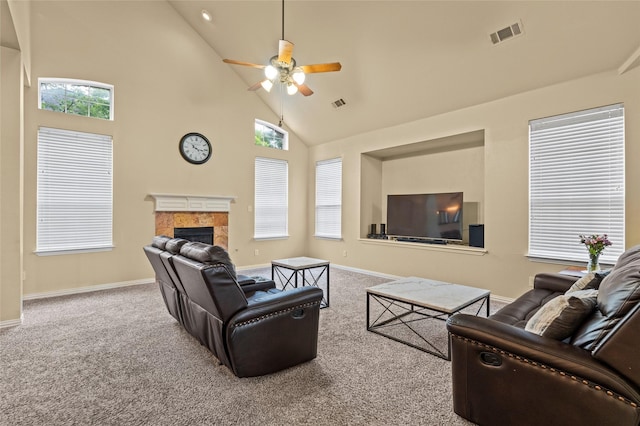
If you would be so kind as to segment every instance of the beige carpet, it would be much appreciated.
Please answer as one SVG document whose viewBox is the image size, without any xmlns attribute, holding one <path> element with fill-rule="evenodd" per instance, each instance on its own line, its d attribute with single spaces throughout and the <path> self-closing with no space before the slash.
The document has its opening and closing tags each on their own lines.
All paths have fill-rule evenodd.
<svg viewBox="0 0 640 426">
<path fill-rule="evenodd" d="M 152 284 L 25 302 L 24 325 L 0 331 L 0 425 L 285 425 L 302 424 L 325 425 L 469 425 L 452 412 L 450 362 L 367 331 L 365 288 L 389 280 L 331 267 L 330 307 L 321 311 L 318 356 L 311 362 L 268 376 L 238 379 L 185 331 L 167 312 L 156 285 Z M 434 333 L 446 334 L 444 322 L 429 320 Z M 269 268 L 241 273 L 270 275 Z"/>
</svg>

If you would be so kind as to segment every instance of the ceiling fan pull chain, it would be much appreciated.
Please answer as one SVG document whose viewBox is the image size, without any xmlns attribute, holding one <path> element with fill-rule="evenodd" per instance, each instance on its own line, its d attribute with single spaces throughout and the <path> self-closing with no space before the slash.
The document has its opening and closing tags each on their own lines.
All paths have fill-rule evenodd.
<svg viewBox="0 0 640 426">
<path fill-rule="evenodd" d="M 284 100 L 283 91 L 284 86 L 282 85 L 281 84 L 279 89 L 280 91 L 280 118 L 279 122 L 278 127 L 282 128 L 284 119 L 283 115 L 284 113 Z"/>
<path fill-rule="evenodd" d="M 282 40 L 285 40 L 284 35 L 284 0 L 282 0 Z"/>
</svg>

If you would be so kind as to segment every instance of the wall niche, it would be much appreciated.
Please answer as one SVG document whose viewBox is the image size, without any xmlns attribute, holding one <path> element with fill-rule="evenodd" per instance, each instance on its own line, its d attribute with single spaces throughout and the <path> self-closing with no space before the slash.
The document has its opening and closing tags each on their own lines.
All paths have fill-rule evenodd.
<svg viewBox="0 0 640 426">
<path fill-rule="evenodd" d="M 386 203 L 388 194 L 412 194 L 454 192 L 463 192 L 463 243 L 468 244 L 469 232 L 469 224 L 484 223 L 484 158 L 485 154 L 484 129 L 470 132 L 424 141 L 361 153 L 361 195 L 360 238 L 366 238 L 372 224 L 386 223 Z"/>
</svg>

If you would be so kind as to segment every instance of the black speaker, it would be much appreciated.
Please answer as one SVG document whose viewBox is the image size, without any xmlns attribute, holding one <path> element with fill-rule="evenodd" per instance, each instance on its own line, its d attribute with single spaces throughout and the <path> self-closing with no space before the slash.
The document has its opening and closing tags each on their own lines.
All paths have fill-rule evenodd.
<svg viewBox="0 0 640 426">
<path fill-rule="evenodd" d="M 373 235 L 377 234 L 377 225 L 375 224 L 371 224 L 370 227 L 370 234 Z"/>
<path fill-rule="evenodd" d="M 381 230 L 380 234 L 382 235 L 386 235 L 386 224 L 380 224 L 380 232 Z"/>
<path fill-rule="evenodd" d="M 469 245 L 473 247 L 477 247 L 484 248 L 484 224 L 469 224 Z"/>
</svg>

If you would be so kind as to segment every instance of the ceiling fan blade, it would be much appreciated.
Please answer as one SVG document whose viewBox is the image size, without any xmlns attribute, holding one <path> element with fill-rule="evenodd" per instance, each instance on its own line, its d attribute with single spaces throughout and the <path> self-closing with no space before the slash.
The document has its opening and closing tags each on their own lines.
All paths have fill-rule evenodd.
<svg viewBox="0 0 640 426">
<path fill-rule="evenodd" d="M 303 84 L 298 84 L 294 82 L 295 86 L 298 88 L 299 92 L 305 96 L 309 96 L 313 94 L 314 93 L 307 85 Z"/>
<path fill-rule="evenodd" d="M 246 90 L 250 91 L 255 91 L 261 88 L 262 87 L 262 83 L 266 80 L 261 80 L 263 81 L 260 81 L 251 86 Z"/>
<path fill-rule="evenodd" d="M 291 61 L 293 48 L 294 44 L 286 40 L 279 40 L 279 44 L 278 61 L 284 63 L 288 65 Z"/>
<path fill-rule="evenodd" d="M 328 63 L 308 65 L 299 66 L 305 74 L 312 73 L 332 72 L 341 70 L 341 65 L 338 61 L 333 63 Z"/>
<path fill-rule="evenodd" d="M 229 59 L 223 59 L 223 62 L 230 64 L 246 66 L 262 69 L 264 69 L 266 65 L 262 65 L 250 63 L 242 61 L 240 61 Z"/>
</svg>

